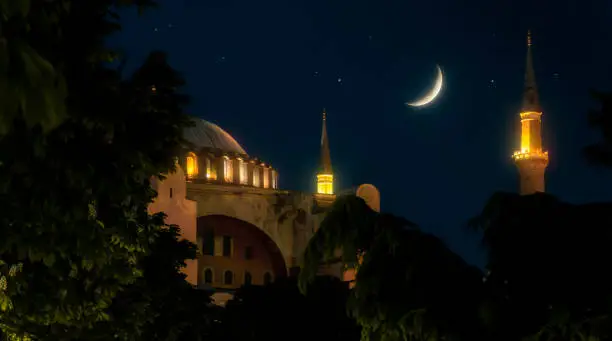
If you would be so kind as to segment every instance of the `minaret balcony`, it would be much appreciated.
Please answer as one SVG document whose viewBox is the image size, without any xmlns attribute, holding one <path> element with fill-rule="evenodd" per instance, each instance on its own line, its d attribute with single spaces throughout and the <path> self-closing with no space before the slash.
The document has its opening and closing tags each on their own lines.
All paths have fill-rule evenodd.
<svg viewBox="0 0 612 341">
<path fill-rule="evenodd" d="M 542 112 L 528 111 L 526 112 L 521 112 L 520 115 L 521 121 L 528 120 L 540 120 L 542 115 Z"/>
<path fill-rule="evenodd" d="M 512 155 L 513 161 L 530 160 L 543 160 L 548 161 L 549 159 L 548 151 L 517 151 Z"/>
</svg>

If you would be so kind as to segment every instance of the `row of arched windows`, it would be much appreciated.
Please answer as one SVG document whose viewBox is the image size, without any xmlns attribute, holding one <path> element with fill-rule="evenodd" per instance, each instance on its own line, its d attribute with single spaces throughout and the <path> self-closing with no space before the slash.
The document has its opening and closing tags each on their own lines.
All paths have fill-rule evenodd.
<svg viewBox="0 0 612 341">
<path fill-rule="evenodd" d="M 223 156 L 220 165 L 216 166 L 213 161 L 212 157 L 205 157 L 205 169 L 201 173 L 198 157 L 195 153 L 191 152 L 187 154 L 185 161 L 185 173 L 188 179 L 192 179 L 205 178 L 206 180 L 215 181 L 220 180 L 226 183 L 232 183 L 257 187 L 278 189 L 278 173 L 274 169 L 262 163 L 256 163 L 255 160 L 245 160 L 239 157 L 231 158 L 227 156 Z M 218 173 L 222 173 L 222 178 L 220 179 L 221 174 Z M 234 178 L 238 175 L 238 179 Z M 236 173 L 235 169 L 239 170 Z"/>
<path fill-rule="evenodd" d="M 235 276 L 233 271 L 229 270 L 226 270 L 223 275 L 223 285 L 231 285 L 235 284 L 234 281 Z M 206 268 L 204 271 L 204 283 L 207 285 L 212 285 L 214 278 L 213 270 L 210 268 Z M 251 285 L 253 282 L 253 278 L 250 272 L 246 271 L 244 275 L 244 285 Z M 271 272 L 265 272 L 263 279 L 263 284 L 266 285 L 271 283 L 273 278 Z"/>
</svg>

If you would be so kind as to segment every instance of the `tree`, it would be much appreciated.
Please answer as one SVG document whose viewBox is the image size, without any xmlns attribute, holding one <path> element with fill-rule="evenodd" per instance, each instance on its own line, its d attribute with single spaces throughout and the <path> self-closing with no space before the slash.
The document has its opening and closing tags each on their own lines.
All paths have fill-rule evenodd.
<svg viewBox="0 0 612 341">
<path fill-rule="evenodd" d="M 216 307 L 212 305 L 209 292 L 195 288 L 185 280 L 185 275 L 180 271 L 185 265 L 185 260 L 196 258 L 196 245 L 180 237 L 180 228 L 171 225 L 159 231 L 147 256 L 142 261 L 144 275 L 117 295 L 110 308 L 111 320 L 98 323 L 84 336 L 88 340 L 107 340 L 112 339 L 166 341 L 191 340 L 209 340 L 215 318 L 218 313 Z M 162 219 L 163 215 L 157 216 Z"/>
<path fill-rule="evenodd" d="M 284 340 L 289 339 L 299 341 L 303 340 L 330 339 L 341 341 L 359 341 L 360 331 L 355 321 L 349 318 L 346 313 L 346 301 L 349 293 L 348 286 L 336 278 L 330 277 L 316 277 L 307 296 L 300 294 L 296 278 L 282 278 L 266 286 L 244 286 L 237 291 L 234 298 L 227 303 L 226 308 L 222 315 L 217 336 L 220 341 L 241 340 L 245 341 L 270 340 Z"/>
<path fill-rule="evenodd" d="M 131 81 L 123 82 L 119 71 L 104 64 L 113 59 L 113 53 L 104 47 L 104 37 L 120 28 L 115 8 L 121 6 L 149 6 L 153 2 L 146 0 L 99 0 L 85 1 L 11 0 L 0 2 L 0 92 L 1 96 L 0 177 L 0 327 L 8 337 L 26 337 L 39 340 L 67 340 L 84 338 L 94 326 L 111 320 L 116 297 L 142 277 L 142 263 L 164 226 L 163 219 L 148 214 L 147 208 L 156 195 L 149 183 L 151 176 L 160 177 L 173 169 L 177 152 L 183 144 L 182 131 L 188 124 L 188 117 L 183 113 L 184 97 L 175 95 L 174 91 L 181 83 L 165 77 L 159 53 L 153 55 L 143 69 L 155 64 L 155 71 L 136 73 Z"/>
<path fill-rule="evenodd" d="M 612 208 L 612 204 L 604 203 L 581 205 L 575 205 L 562 202 L 550 195 L 541 193 L 525 196 L 509 193 L 496 193 L 488 202 L 481 215 L 473 220 L 471 224 L 483 233 L 483 242 L 488 250 L 486 285 L 490 294 L 489 305 L 491 317 L 489 326 L 495 333 L 495 340 L 606 340 L 612 337 L 610 328 L 612 308 L 612 278 L 608 269 L 612 255 L 612 218 L 609 213 Z"/>
<path fill-rule="evenodd" d="M 437 340 L 443 338 L 447 340 L 474 340 L 484 337 L 479 321 L 479 308 L 482 301 L 482 273 L 477 269 L 465 263 L 462 259 L 447 248 L 438 238 L 423 232 L 413 223 L 393 215 L 377 213 L 370 209 L 362 199 L 352 195 L 338 198 L 335 202 L 306 248 L 300 282 L 302 291 L 308 292 L 308 285 L 314 278 L 321 263 L 334 259 L 337 250 L 341 250 L 343 263 L 357 264 L 358 254 L 362 257 L 356 277 L 355 287 L 351 292 L 348 309 L 362 327 L 362 334 L 365 340 Z"/>
<path fill-rule="evenodd" d="M 597 110 L 590 110 L 588 114 L 589 124 L 600 132 L 602 140 L 587 146 L 583 151 L 586 158 L 591 164 L 608 167 L 612 167 L 612 93 L 594 92 L 593 90 L 592 95 L 600 104 L 600 108 Z"/>
</svg>

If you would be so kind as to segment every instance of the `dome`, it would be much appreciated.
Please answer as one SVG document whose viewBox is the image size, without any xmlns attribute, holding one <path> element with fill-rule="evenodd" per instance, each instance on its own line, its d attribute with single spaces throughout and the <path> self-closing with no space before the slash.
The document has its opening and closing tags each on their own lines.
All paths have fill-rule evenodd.
<svg viewBox="0 0 612 341">
<path fill-rule="evenodd" d="M 195 126 L 187 128 L 184 133 L 184 138 L 193 144 L 198 148 L 207 148 L 218 149 L 224 152 L 241 154 L 243 155 L 247 155 L 247 153 L 233 137 L 219 126 L 215 124 L 199 118 L 193 119 Z"/>
</svg>

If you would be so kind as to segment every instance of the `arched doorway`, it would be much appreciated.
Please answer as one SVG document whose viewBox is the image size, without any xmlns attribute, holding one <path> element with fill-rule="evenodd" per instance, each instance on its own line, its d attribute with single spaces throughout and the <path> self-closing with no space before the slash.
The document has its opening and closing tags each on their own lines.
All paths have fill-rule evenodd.
<svg viewBox="0 0 612 341">
<path fill-rule="evenodd" d="M 276 243 L 263 231 L 254 225 L 236 218 L 220 215 L 208 215 L 197 218 L 197 239 L 200 252 L 198 259 L 198 286 L 206 287 L 220 291 L 231 291 L 244 285 L 263 285 L 273 279 L 287 276 L 287 270 L 284 258 Z M 212 282 L 210 279 L 212 270 Z"/>
</svg>

